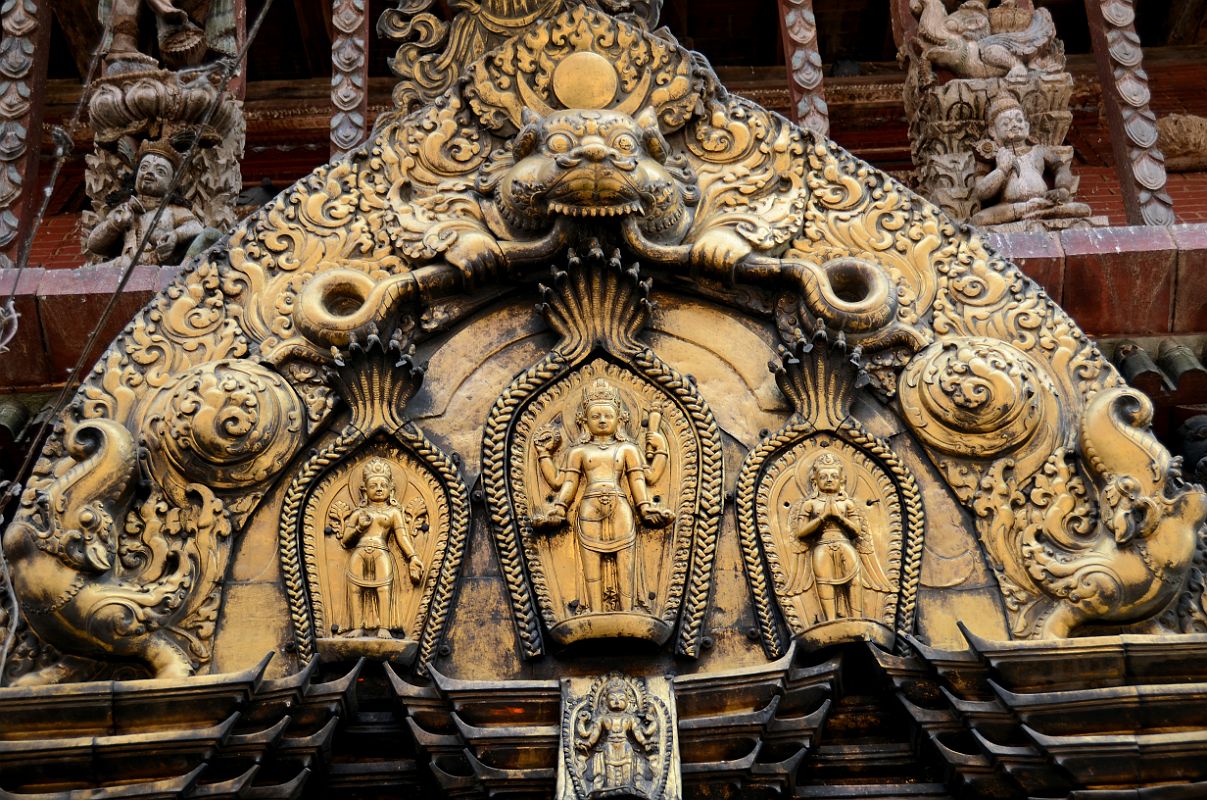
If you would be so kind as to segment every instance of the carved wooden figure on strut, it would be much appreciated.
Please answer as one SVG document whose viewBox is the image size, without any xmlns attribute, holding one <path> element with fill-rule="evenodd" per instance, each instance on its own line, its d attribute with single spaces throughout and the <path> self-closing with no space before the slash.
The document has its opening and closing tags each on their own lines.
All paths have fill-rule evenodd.
<svg viewBox="0 0 1207 800">
<path fill-rule="evenodd" d="M 987 113 L 991 140 L 984 141 L 977 147 L 980 157 L 993 162 L 993 169 L 977 180 L 974 190 L 983 209 L 972 216 L 973 224 L 990 225 L 1040 219 L 1073 219 L 1090 216 L 1091 211 L 1088 204 L 1070 201 L 1079 183 L 1071 170 L 1072 151 L 1070 147 L 1029 144 L 1030 126 L 1020 104 L 1012 95 L 1003 92 L 991 103 Z M 1051 189 L 1045 171 L 1053 175 Z"/>
<path fill-rule="evenodd" d="M 346 513 L 332 508 L 333 524 L 328 530 L 349 550 L 346 575 L 351 626 L 343 635 L 350 638 L 372 635 L 384 639 L 393 638 L 391 631 L 402 630 L 403 622 L 395 612 L 396 556 L 390 546 L 391 540 L 395 543 L 406 561 L 409 580 L 418 585 L 423 578 L 424 566 L 413 541 L 414 526 L 423 513 L 423 501 L 416 496 L 405 508 L 400 507 L 393 472 L 389 463 L 380 458 L 371 458 L 362 468 L 361 498 L 358 507 Z"/>
<path fill-rule="evenodd" d="M 107 62 L 126 61 L 145 62 L 151 60 L 139 50 L 140 17 L 144 6 L 155 17 L 158 49 L 166 67 L 176 69 L 199 64 L 209 49 L 229 56 L 236 53 L 235 28 L 235 9 L 232 0 L 100 0 L 98 15 L 102 24 L 107 22 L 113 33 L 107 56 Z"/>
<path fill-rule="evenodd" d="M 863 616 L 865 603 L 863 596 L 864 591 L 889 592 L 892 588 L 877 559 L 866 516 L 859 511 L 857 501 L 847 494 L 845 471 L 841 460 L 833 454 L 824 453 L 813 461 L 808 470 L 811 489 L 804 498 L 793 505 L 789 513 L 789 530 L 796 544 L 795 570 L 789 582 L 788 595 L 797 595 L 815 588 L 826 621 Z M 802 476 L 803 466 L 798 471 L 798 482 Z"/>
<path fill-rule="evenodd" d="M 594 714 L 586 708 L 579 711 L 575 723 L 575 748 L 587 758 L 588 768 L 585 775 L 591 787 L 589 797 L 629 796 L 646 797 L 639 786 L 651 777 L 650 757 L 658 752 L 658 726 L 655 717 L 643 718 L 637 699 L 623 679 L 612 677 L 604 687 L 603 696 L 607 708 L 596 708 Z"/>
<path fill-rule="evenodd" d="M 145 142 L 140 149 L 135 164 L 134 194 L 111 211 L 88 235 L 87 249 L 95 255 L 110 258 L 105 264 L 124 268 L 130 264 L 149 228 L 154 223 L 146 245 L 138 258 L 140 264 L 174 265 L 180 263 L 187 249 L 205 229 L 192 210 L 168 195 L 173 173 L 181 166 L 181 155 L 173 148 L 164 142 Z M 160 206 L 167 206 L 156 222 L 155 215 Z"/>
<path fill-rule="evenodd" d="M 674 514 L 652 499 L 648 486 L 659 481 L 667 466 L 668 452 L 666 440 L 657 430 L 661 416 L 657 409 L 651 410 L 645 453 L 621 433 L 621 425 L 630 419 L 617 387 L 601 377 L 584 390 L 576 421 L 582 433 L 580 442 L 567 451 L 560 467 L 554 463 L 554 454 L 560 445 L 560 435 L 554 430 L 543 431 L 534 441 L 542 477 L 557 492 L 550 511 L 533 519 L 537 527 L 558 528 L 571 520 L 578 544 L 579 587 L 575 613 L 648 610 L 637 540 L 637 520 L 652 528 L 663 528 L 671 522 Z"/>
</svg>

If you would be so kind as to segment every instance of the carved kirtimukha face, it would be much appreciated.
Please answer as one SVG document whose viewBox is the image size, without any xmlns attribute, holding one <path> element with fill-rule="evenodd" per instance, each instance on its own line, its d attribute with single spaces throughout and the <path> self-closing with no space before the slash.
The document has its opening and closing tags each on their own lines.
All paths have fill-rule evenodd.
<svg viewBox="0 0 1207 800">
<path fill-rule="evenodd" d="M 659 131 L 656 116 L 649 110 L 636 120 L 625 113 L 607 110 L 568 110 L 555 112 L 541 119 L 525 111 L 525 126 L 516 138 L 515 164 L 500 181 L 498 196 L 500 209 L 512 223 L 532 228 L 547 222 L 551 216 L 616 218 L 635 214 L 641 217 L 643 230 L 664 231 L 679 222 L 685 214 L 684 193 L 681 183 L 663 166 L 668 146 Z"/>
<path fill-rule="evenodd" d="M 170 184 L 173 171 L 173 165 L 167 158 L 152 153 L 146 155 L 140 160 L 137 170 L 135 183 L 136 189 L 140 194 L 153 197 L 162 197 L 166 195 Z"/>
<path fill-rule="evenodd" d="M 993 127 L 994 138 L 1001 144 L 1019 144 L 1025 142 L 1029 135 L 1029 124 L 1021 108 L 1010 108 L 998 114 L 994 120 Z"/>
</svg>

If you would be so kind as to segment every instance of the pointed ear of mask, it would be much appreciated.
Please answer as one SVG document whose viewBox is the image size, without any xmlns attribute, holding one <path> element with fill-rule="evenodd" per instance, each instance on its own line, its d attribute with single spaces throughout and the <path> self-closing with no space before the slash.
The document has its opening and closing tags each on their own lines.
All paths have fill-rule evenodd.
<svg viewBox="0 0 1207 800">
<path fill-rule="evenodd" d="M 635 121 L 642 131 L 645 148 L 653 158 L 660 162 L 664 162 L 669 153 L 669 146 L 660 131 L 657 114 L 653 108 L 647 106 L 637 117 Z"/>
<path fill-rule="evenodd" d="M 535 149 L 539 140 L 538 127 L 542 118 L 530 109 L 526 107 L 521 110 L 521 121 L 523 125 L 515 141 L 514 152 L 517 160 L 524 158 L 532 153 Z"/>
</svg>

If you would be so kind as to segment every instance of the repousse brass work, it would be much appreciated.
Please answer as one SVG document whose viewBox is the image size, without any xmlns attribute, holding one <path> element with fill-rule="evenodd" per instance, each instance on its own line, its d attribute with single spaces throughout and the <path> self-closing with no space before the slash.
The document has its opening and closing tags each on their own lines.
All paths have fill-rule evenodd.
<svg viewBox="0 0 1207 800">
<path fill-rule="evenodd" d="M 29 685 L 138 674 L 186 686 L 257 667 L 270 682 L 360 656 L 390 662 L 389 680 L 445 789 L 558 788 L 559 797 L 680 797 L 681 762 L 696 780 L 791 786 L 797 762 L 831 708 L 818 692 L 839 682 L 826 647 L 867 640 L 877 661 L 916 674 L 948 651 L 1063 652 L 1067 637 L 1109 629 L 1178 635 L 1202 628 L 1207 500 L 1147 429 L 1151 409 L 1053 302 L 972 232 L 836 145 L 726 92 L 703 62 L 643 25 L 576 4 L 530 21 L 414 112 L 386 114 L 370 141 L 292 186 L 185 268 L 108 349 L 51 435 L 4 539 L 22 612 L 19 654 L 6 680 Z M 446 758 L 463 759 L 464 774 L 436 771 Z M 755 741 L 741 762 L 730 750 Z"/>
</svg>

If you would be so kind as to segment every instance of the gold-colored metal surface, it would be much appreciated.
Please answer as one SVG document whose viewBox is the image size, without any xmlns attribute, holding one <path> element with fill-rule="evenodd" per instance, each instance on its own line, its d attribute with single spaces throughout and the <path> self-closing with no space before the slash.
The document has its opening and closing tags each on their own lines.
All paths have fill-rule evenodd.
<svg viewBox="0 0 1207 800">
<path fill-rule="evenodd" d="M 621 796 L 659 798 L 678 800 L 682 795 L 673 689 L 665 677 L 633 677 L 615 672 L 592 679 L 574 678 L 563 682 L 561 739 L 556 797 L 560 800 L 582 800 Z"/>
<path fill-rule="evenodd" d="M 261 664 L 273 698 L 300 691 L 310 671 L 360 657 L 392 663 L 389 680 L 446 791 L 552 790 L 577 798 L 623 790 L 676 798 L 678 776 L 711 785 L 747 781 L 789 789 L 828 714 L 861 725 L 850 708 L 829 704 L 840 653 L 854 653 L 909 686 L 935 664 L 958 673 L 979 641 L 1057 640 L 1098 631 L 1181 634 L 1202 628 L 1207 498 L 1147 430 L 1149 409 L 1059 308 L 974 233 L 830 142 L 724 91 L 703 61 L 641 25 L 580 5 L 532 21 L 413 114 L 387 114 L 370 141 L 279 195 L 158 295 L 106 352 L 51 436 L 4 538 L 23 618 L 5 692 L 54 693 L 35 684 L 155 676 L 177 687 Z M 289 746 L 320 752 L 337 723 L 314 711 L 320 725 Z M 348 684 L 315 692 L 337 707 Z M 1018 651 L 1064 645 L 1009 642 Z"/>
</svg>

